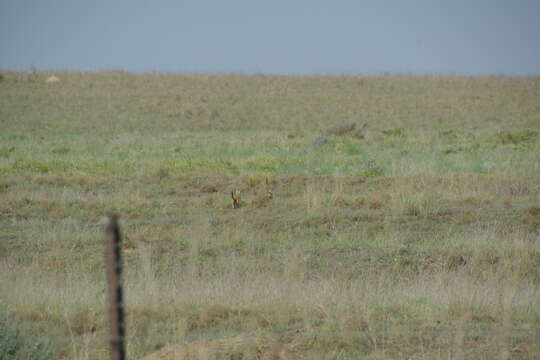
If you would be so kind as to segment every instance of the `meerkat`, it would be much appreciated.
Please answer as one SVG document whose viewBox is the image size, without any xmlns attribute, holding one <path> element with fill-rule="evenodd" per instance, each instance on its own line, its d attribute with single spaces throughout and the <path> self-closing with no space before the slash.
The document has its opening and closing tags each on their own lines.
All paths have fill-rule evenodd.
<svg viewBox="0 0 540 360">
<path fill-rule="evenodd" d="M 232 208 L 235 209 L 239 208 L 240 207 L 241 199 L 241 194 L 240 190 L 236 189 L 234 189 L 231 191 L 232 203 Z"/>
</svg>

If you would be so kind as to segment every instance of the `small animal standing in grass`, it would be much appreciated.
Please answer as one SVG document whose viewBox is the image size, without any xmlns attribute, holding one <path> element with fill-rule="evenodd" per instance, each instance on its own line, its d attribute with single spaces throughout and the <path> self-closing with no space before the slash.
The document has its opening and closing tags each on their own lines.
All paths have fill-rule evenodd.
<svg viewBox="0 0 540 360">
<path fill-rule="evenodd" d="M 270 186 L 270 182 L 268 177 L 265 178 L 266 191 L 266 195 L 268 200 L 272 200 L 274 196 L 272 188 Z"/>
<path fill-rule="evenodd" d="M 234 189 L 231 191 L 232 203 L 232 208 L 235 209 L 239 208 L 241 204 L 241 194 L 240 190 L 236 189 Z"/>
</svg>

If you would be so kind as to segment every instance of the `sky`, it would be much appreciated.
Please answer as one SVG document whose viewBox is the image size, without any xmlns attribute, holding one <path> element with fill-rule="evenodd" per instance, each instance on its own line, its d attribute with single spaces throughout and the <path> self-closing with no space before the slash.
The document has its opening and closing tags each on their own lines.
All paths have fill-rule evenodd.
<svg viewBox="0 0 540 360">
<path fill-rule="evenodd" d="M 133 72 L 263 73 L 300 75 L 309 74 L 378 74 L 382 73 L 431 74 L 485 74 L 540 75 L 540 0 L 384 0 L 362 1 L 276 0 L 270 1 L 248 0 L 211 1 L 153 0 L 0 0 L 0 70 L 25 70 L 34 67 L 39 70 L 121 70 Z"/>
</svg>

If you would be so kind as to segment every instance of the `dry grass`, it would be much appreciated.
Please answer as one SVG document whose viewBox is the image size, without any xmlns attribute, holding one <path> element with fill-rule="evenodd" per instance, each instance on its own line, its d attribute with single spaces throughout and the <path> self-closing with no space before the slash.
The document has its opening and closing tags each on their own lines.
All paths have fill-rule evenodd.
<svg viewBox="0 0 540 360">
<path fill-rule="evenodd" d="M 392 76 L 346 77 L 306 77 L 100 73 L 59 73 L 60 82 L 46 83 L 49 73 L 5 73 L 0 86 L 0 307 L 9 309 L 18 322 L 51 339 L 57 359 L 106 359 L 107 353 L 102 235 L 98 223 L 103 214 L 112 211 L 122 215 L 126 277 L 128 353 L 131 358 L 267 359 L 449 359 L 538 359 L 540 319 L 540 141 L 537 135 L 540 116 L 540 79 L 532 77 L 423 77 Z M 322 132 L 351 124 L 369 124 L 361 129 L 331 132 L 317 143 Z M 242 206 L 232 210 L 230 193 L 240 189 Z"/>
<path fill-rule="evenodd" d="M 356 124 L 354 123 L 350 123 L 346 124 L 336 125 L 335 126 L 328 128 L 326 132 L 328 133 L 328 134 L 341 136 L 351 132 L 356 128 Z"/>
</svg>

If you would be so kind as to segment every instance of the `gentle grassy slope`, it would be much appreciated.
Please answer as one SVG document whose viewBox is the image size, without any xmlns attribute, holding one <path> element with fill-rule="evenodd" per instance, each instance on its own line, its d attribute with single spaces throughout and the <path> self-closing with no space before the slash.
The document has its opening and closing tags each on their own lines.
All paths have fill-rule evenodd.
<svg viewBox="0 0 540 360">
<path fill-rule="evenodd" d="M 282 77 L 278 76 L 129 74 L 111 73 L 59 73 L 59 83 L 45 83 L 48 73 L 5 73 L 0 87 L 0 303 L 21 323 L 29 324 L 56 345 L 56 358 L 106 358 L 103 251 L 99 219 L 110 210 L 121 214 L 124 233 L 130 358 L 138 358 L 166 345 L 195 341 L 187 351 L 233 359 L 275 355 L 282 358 L 399 359 L 496 358 L 537 359 L 540 349 L 540 78 L 371 76 L 367 77 Z M 341 136 L 326 134 L 328 127 L 353 122 L 357 129 Z M 230 190 L 242 189 L 243 207 L 231 210 Z M 268 187 L 274 192 L 271 202 L 264 196 Z"/>
</svg>

